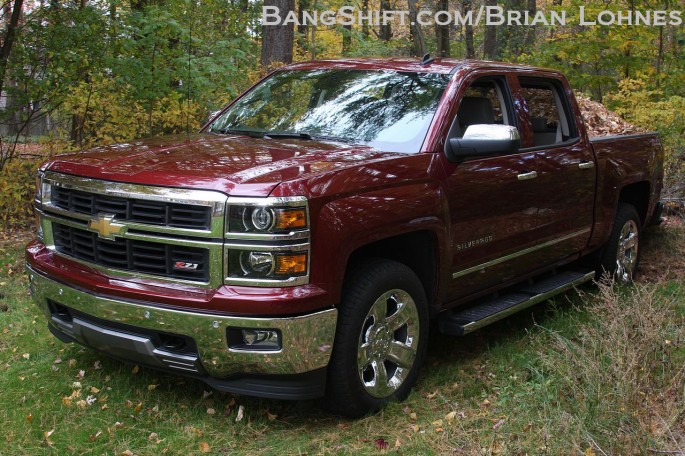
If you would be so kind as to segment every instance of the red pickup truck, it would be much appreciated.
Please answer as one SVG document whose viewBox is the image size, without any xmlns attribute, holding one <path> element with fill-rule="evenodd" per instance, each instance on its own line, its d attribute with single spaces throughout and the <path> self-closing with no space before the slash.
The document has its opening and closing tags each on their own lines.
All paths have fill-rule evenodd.
<svg viewBox="0 0 685 456">
<path fill-rule="evenodd" d="M 656 134 L 589 139 L 570 86 L 559 72 L 498 63 L 441 59 L 373 59 L 298 63 L 276 70 L 234 101 L 197 134 L 142 140 L 55 157 L 40 167 L 36 200 L 38 235 L 26 250 L 31 293 L 57 339 L 79 343 L 123 360 L 201 379 L 218 390 L 281 399 L 324 398 L 327 408 L 348 416 L 360 416 L 407 396 L 424 359 L 430 324 L 451 335 L 462 335 L 605 273 L 622 282 L 631 281 L 636 271 L 642 228 L 660 219 L 664 151 Z"/>
</svg>

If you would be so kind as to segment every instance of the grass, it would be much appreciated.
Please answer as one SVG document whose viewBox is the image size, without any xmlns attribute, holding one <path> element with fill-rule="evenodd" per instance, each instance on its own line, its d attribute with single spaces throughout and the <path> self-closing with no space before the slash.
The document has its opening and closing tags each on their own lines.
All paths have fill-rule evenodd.
<svg viewBox="0 0 685 456">
<path fill-rule="evenodd" d="M 461 339 L 433 334 L 421 379 L 406 402 L 392 404 L 380 413 L 354 422 L 323 413 L 314 401 L 291 402 L 257 399 L 210 391 L 202 382 L 125 365 L 73 344 L 63 345 L 47 331 L 45 320 L 29 299 L 23 267 L 21 237 L 0 242 L 0 301 L 6 310 L 0 312 L 0 421 L 0 455 L 67 454 L 366 454 L 389 453 L 412 454 L 614 454 L 685 454 L 685 410 L 683 399 L 685 352 L 685 307 L 683 299 L 685 228 L 674 223 L 652 230 L 646 238 L 642 270 L 644 279 L 632 288 L 584 287 L 580 293 L 569 293 Z M 242 405 L 243 417 L 237 420 Z"/>
</svg>

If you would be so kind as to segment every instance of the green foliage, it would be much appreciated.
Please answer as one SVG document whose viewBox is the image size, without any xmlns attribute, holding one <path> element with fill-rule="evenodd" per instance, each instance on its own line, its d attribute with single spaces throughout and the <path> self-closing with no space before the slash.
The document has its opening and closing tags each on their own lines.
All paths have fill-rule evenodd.
<svg viewBox="0 0 685 456">
<path fill-rule="evenodd" d="M 39 164 L 36 160 L 14 160 L 6 165 L 0 172 L 0 228 L 5 229 L 18 226 L 24 226 L 28 224 L 32 218 L 33 209 L 32 204 L 35 191 L 35 181 L 36 171 Z"/>
</svg>

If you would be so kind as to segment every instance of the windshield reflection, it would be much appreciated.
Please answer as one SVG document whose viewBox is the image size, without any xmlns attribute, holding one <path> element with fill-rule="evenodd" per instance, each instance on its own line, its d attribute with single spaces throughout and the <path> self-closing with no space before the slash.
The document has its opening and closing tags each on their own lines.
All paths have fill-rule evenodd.
<svg viewBox="0 0 685 456">
<path fill-rule="evenodd" d="M 441 96 L 450 76 L 438 74 L 385 71 L 350 70 L 315 70 L 311 71 L 283 71 L 275 74 L 260 84 L 235 103 L 211 125 L 209 131 L 222 133 L 256 135 L 290 136 L 301 139 L 326 139 L 365 144 L 387 152 L 415 153 L 419 151 Z"/>
</svg>

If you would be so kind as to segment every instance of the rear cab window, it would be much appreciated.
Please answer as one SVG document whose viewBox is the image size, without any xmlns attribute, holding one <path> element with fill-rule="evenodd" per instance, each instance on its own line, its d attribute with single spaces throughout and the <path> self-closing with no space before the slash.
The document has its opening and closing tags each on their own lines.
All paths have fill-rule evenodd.
<svg viewBox="0 0 685 456">
<path fill-rule="evenodd" d="M 529 122 L 533 136 L 531 144 L 527 144 L 528 147 L 543 147 L 548 148 L 572 142 L 578 138 L 578 134 L 567 97 L 559 80 L 548 78 L 526 78 L 519 78 L 520 93 L 525 103 L 527 116 L 523 115 Z"/>
</svg>

